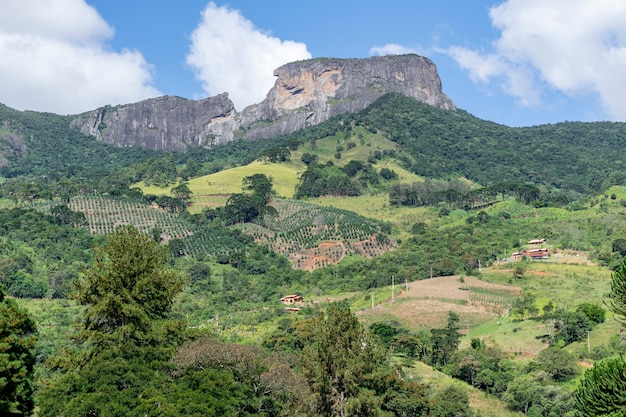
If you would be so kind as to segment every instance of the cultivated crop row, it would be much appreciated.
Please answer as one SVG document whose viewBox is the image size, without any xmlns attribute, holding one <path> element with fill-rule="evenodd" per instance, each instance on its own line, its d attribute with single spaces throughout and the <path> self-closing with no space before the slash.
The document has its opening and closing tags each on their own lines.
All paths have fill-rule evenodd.
<svg viewBox="0 0 626 417">
<path fill-rule="evenodd" d="M 156 228 L 161 229 L 163 238 L 167 240 L 174 238 L 184 238 L 190 234 L 189 227 L 176 215 L 154 206 L 129 199 L 100 196 L 84 196 L 71 199 L 68 207 L 73 210 L 83 212 L 86 216 L 92 234 L 104 234 L 113 232 L 116 227 L 124 225 L 133 225 L 141 232 L 149 234 Z"/>
<path fill-rule="evenodd" d="M 179 216 L 153 205 L 148 205 L 139 201 L 126 198 L 118 198 L 106 196 L 82 196 L 72 198 L 68 205 L 71 210 L 81 212 L 85 214 L 89 229 L 92 234 L 107 234 L 113 232 L 117 226 L 128 225 L 134 226 L 141 232 L 151 235 L 155 229 L 160 229 L 162 241 L 167 244 L 172 239 L 181 239 L 183 254 L 196 257 L 210 256 L 227 253 L 243 245 L 229 235 L 222 231 L 209 228 L 199 228 L 189 223 Z M 49 213 L 51 208 L 61 203 L 58 201 L 49 201 L 38 204 L 36 208 L 41 211 Z"/>
<path fill-rule="evenodd" d="M 271 250 L 288 255 L 295 268 L 310 269 L 335 263 L 350 254 L 357 254 L 370 258 L 381 254 L 395 246 L 395 242 L 381 231 L 378 223 L 351 212 L 331 207 L 323 207 L 299 201 L 287 200 L 275 200 L 272 204 L 278 213 L 278 217 L 266 217 L 260 224 L 247 226 L 243 230 L 254 237 L 258 242 L 268 244 Z"/>
</svg>

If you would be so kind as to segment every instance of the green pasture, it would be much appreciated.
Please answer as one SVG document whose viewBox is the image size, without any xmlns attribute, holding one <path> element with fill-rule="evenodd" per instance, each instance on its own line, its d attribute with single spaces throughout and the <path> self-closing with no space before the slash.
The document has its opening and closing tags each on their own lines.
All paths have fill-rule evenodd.
<svg viewBox="0 0 626 417">
<path fill-rule="evenodd" d="M 288 198 L 294 197 L 293 196 L 300 172 L 294 164 L 284 164 L 256 161 L 247 165 L 229 169 L 205 176 L 194 178 L 188 181 L 188 186 L 194 195 L 229 194 L 242 192 L 242 182 L 244 177 L 253 175 L 258 173 L 267 175 L 273 182 L 273 187 L 276 192 L 277 196 Z M 171 189 L 177 185 L 173 184 L 167 187 L 149 186 L 141 182 L 134 185 L 142 190 L 144 194 L 163 195 L 171 195 Z"/>
<path fill-rule="evenodd" d="M 525 292 L 532 292 L 537 298 L 537 307 L 541 310 L 550 300 L 558 308 L 574 310 L 578 304 L 585 302 L 595 303 L 606 308 L 604 303 L 610 290 L 610 270 L 597 266 L 535 261 L 526 263 L 523 277 L 519 279 L 513 277 L 512 263 L 482 270 L 481 276 L 485 281 L 501 283 L 511 283 L 521 286 Z M 516 315 L 494 319 L 488 323 L 479 325 L 470 330 L 470 337 L 485 338 L 504 350 L 531 354 L 542 349 L 546 346 L 534 337 L 547 333 L 545 326 L 541 321 L 529 320 L 521 320 Z M 612 336 L 617 335 L 621 327 L 613 319 L 611 313 L 607 311 L 607 320 L 592 331 L 590 335 L 590 343 L 592 347 L 607 343 Z M 586 349 L 586 340 L 569 345 L 567 349 L 578 353 Z M 467 340 L 460 346 L 467 345 Z"/>
<path fill-rule="evenodd" d="M 159 186 L 155 185 L 147 185 L 143 181 L 133 184 L 130 188 L 140 188 L 144 195 L 148 194 L 160 196 L 161 195 L 172 196 L 171 189 L 175 187 L 178 184 L 172 184 L 168 186 L 164 187 Z"/>
<path fill-rule="evenodd" d="M 297 182 L 297 178 L 300 173 L 294 166 L 283 164 L 256 161 L 250 164 L 230 169 L 190 180 L 188 185 L 194 195 L 227 194 L 238 193 L 242 192 L 242 182 L 245 177 L 257 174 L 264 174 L 272 180 L 274 190 L 279 197 L 291 198 L 293 196 Z"/>
<path fill-rule="evenodd" d="M 463 349 L 469 347 L 469 340 L 473 338 L 485 339 L 488 344 L 494 345 L 506 352 L 521 355 L 527 355 L 534 356 L 548 346 L 535 337 L 547 334 L 546 328 L 542 321 L 526 320 L 521 320 L 509 316 L 495 318 L 487 323 L 481 324 L 470 328 L 469 334 L 469 338 L 465 335 L 461 340 L 459 349 Z M 463 318 L 461 315 L 461 321 L 463 324 Z"/>
<path fill-rule="evenodd" d="M 531 292 L 536 296 L 540 309 L 551 300 L 556 307 L 567 309 L 573 309 L 580 303 L 587 302 L 599 304 L 603 303 L 610 289 L 611 270 L 593 265 L 588 265 L 534 261 L 530 261 L 522 263 L 511 262 L 499 265 L 493 268 L 484 269 L 481 274 L 483 279 L 490 282 L 509 283 L 522 287 L 524 291 Z M 521 266 L 524 271 L 522 278 L 513 278 L 513 271 L 516 266 Z"/>
</svg>

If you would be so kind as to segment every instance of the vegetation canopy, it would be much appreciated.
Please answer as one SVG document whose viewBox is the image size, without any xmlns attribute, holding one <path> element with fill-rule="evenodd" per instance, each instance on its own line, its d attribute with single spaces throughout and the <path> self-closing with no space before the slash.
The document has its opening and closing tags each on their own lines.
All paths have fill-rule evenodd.
<svg viewBox="0 0 626 417">
<path fill-rule="evenodd" d="M 131 333 L 145 331 L 153 320 L 164 318 L 170 310 L 174 297 L 182 288 L 181 282 L 175 271 L 167 268 L 167 248 L 156 243 L 147 235 L 141 234 L 135 227 L 120 227 L 108 236 L 106 245 L 95 248 L 95 261 L 92 267 L 76 284 L 75 298 L 81 304 L 86 306 L 85 317 L 85 330 L 106 334 L 111 334 L 125 327 Z"/>
</svg>

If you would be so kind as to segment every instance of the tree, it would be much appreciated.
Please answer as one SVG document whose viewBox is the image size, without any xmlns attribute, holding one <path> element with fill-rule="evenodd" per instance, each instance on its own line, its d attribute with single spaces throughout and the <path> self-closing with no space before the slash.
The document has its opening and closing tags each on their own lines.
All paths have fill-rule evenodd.
<svg viewBox="0 0 626 417">
<path fill-rule="evenodd" d="M 71 225 L 75 227 L 83 226 L 87 225 L 87 222 L 85 214 L 81 212 L 73 211 L 66 204 L 62 204 L 51 208 L 50 213 L 55 219 L 58 224 L 62 224 Z"/>
<path fill-rule="evenodd" d="M 523 320 L 527 311 L 530 317 L 539 312 L 536 306 L 536 297 L 533 293 L 526 292 L 518 298 L 513 301 L 512 308 L 512 312 L 520 315 Z"/>
<path fill-rule="evenodd" d="M 597 304 L 589 303 L 582 303 L 577 306 L 576 311 L 584 313 L 592 322 L 596 324 L 602 324 L 605 320 L 605 310 Z"/>
<path fill-rule="evenodd" d="M 626 256 L 626 239 L 622 238 L 617 238 L 619 239 L 615 239 L 612 243 L 612 252 L 616 252 L 622 257 Z"/>
<path fill-rule="evenodd" d="M 271 196 L 273 193 L 271 179 L 263 174 L 253 174 L 255 175 L 245 177 L 242 182 L 244 190 L 251 190 L 253 194 L 245 194 L 237 193 L 230 196 L 223 211 L 223 219 L 228 224 L 251 222 L 258 218 L 277 215 L 276 209 L 268 204 L 271 200 Z"/>
<path fill-rule="evenodd" d="M 433 401 L 434 403 L 432 413 L 431 415 L 435 417 L 471 417 L 474 415 L 469 406 L 469 400 L 467 392 L 461 388 L 454 385 L 450 385 L 438 392 L 433 397 Z"/>
<path fill-rule="evenodd" d="M 183 179 L 185 181 L 196 176 L 198 172 L 201 167 L 197 164 L 193 158 L 189 158 L 186 163 L 184 168 L 181 172 L 181 176 Z"/>
<path fill-rule="evenodd" d="M 181 282 L 175 272 L 166 268 L 168 260 L 167 248 L 156 243 L 148 235 L 142 234 L 132 226 L 118 227 L 108 238 L 106 245 L 96 248 L 94 264 L 81 280 L 77 280 L 75 297 L 78 302 L 86 307 L 84 321 L 86 331 L 111 334 L 123 328 L 134 331 L 146 331 L 154 320 L 164 318 L 170 310 L 174 297 L 182 288 Z"/>
<path fill-rule="evenodd" d="M 301 161 L 307 166 L 316 164 L 318 160 L 318 156 L 315 154 L 313 154 L 305 152 L 306 153 L 303 153 L 301 157 Z"/>
<path fill-rule="evenodd" d="M 540 197 L 540 190 L 536 186 L 529 184 L 518 185 L 516 192 L 517 198 L 525 204 L 529 204 Z"/>
<path fill-rule="evenodd" d="M 169 241 L 168 245 L 169 251 L 172 256 L 177 258 L 185 255 L 185 245 L 182 239 L 178 238 L 174 238 Z"/>
<path fill-rule="evenodd" d="M 188 184 L 189 183 L 184 182 L 172 188 L 171 191 L 174 196 L 182 200 L 188 200 L 193 192 L 189 189 Z"/>
<path fill-rule="evenodd" d="M 435 366 L 445 366 L 459 345 L 460 335 L 458 332 L 460 319 L 458 315 L 450 310 L 448 317 L 448 323 L 446 327 L 441 329 L 431 329 L 432 338 L 431 339 L 432 346 L 431 355 L 431 364 Z"/>
<path fill-rule="evenodd" d="M 575 393 L 574 398 L 576 413 L 576 417 L 597 417 L 595 416 L 617 417 L 626 415 L 626 362 L 623 357 L 614 357 L 602 361 L 598 363 L 592 368 L 586 371 Z"/>
<path fill-rule="evenodd" d="M 611 311 L 616 314 L 616 318 L 622 325 L 626 325 L 626 258 L 624 258 L 620 267 L 612 274 L 610 299 L 608 301 L 608 305 Z"/>
<path fill-rule="evenodd" d="M 173 271 L 167 268 L 168 260 L 167 248 L 156 243 L 147 235 L 139 233 L 134 227 L 120 227 L 107 237 L 106 244 L 95 249 L 95 262 L 82 279 L 77 281 L 74 298 L 85 307 L 82 322 L 85 330 L 75 339 L 79 344 L 76 350 L 57 361 L 64 372 L 57 378 L 46 381 L 39 396 L 40 417 L 97 416 L 118 415 L 131 416 L 168 414 L 158 405 L 164 402 L 162 391 L 167 379 L 165 371 L 177 345 L 183 341 L 185 322 L 169 320 L 168 316 L 174 297 L 181 289 L 181 282 Z"/>
<path fill-rule="evenodd" d="M 587 336 L 587 332 L 593 330 L 593 323 L 584 313 L 577 311 L 573 312 L 567 312 L 559 315 L 555 323 L 555 340 L 562 340 L 567 344 L 577 341 L 582 340 Z"/>
<path fill-rule="evenodd" d="M 540 369 L 548 373 L 553 380 L 558 381 L 565 380 L 577 374 L 576 359 L 572 354 L 560 348 L 555 347 L 551 347 L 541 351 L 537 358 Z"/>
<path fill-rule="evenodd" d="M 509 383 L 506 391 L 502 396 L 502 400 L 507 404 L 510 409 L 527 414 L 531 406 L 539 401 L 542 389 L 532 374 L 525 374 L 517 377 Z"/>
<path fill-rule="evenodd" d="M 257 173 L 250 176 L 245 176 L 242 182 L 244 189 L 252 191 L 254 195 L 258 197 L 265 204 L 269 201 L 271 196 L 273 192 L 273 186 L 271 178 L 269 178 L 264 174 Z"/>
<path fill-rule="evenodd" d="M 4 288 L 0 284 L 0 414 L 7 415 L 27 416 L 32 413 L 34 406 L 32 381 L 35 358 L 36 326 L 26 310 L 20 309 L 15 300 L 4 298 Z"/>
<path fill-rule="evenodd" d="M 383 167 L 385 168 L 381 168 L 380 173 L 380 175 L 383 179 L 388 180 L 394 180 L 398 178 L 398 176 L 396 172 L 388 168 Z"/>
<path fill-rule="evenodd" d="M 385 362 L 385 351 L 370 333 L 366 331 L 351 312 L 348 307 L 340 303 L 329 304 L 326 317 L 319 317 L 314 325 L 312 343 L 304 349 L 302 360 L 304 373 L 315 396 L 317 410 L 322 416 L 378 415 L 380 408 L 380 399 L 376 398 L 378 384 L 384 385 L 378 377 Z"/>
<path fill-rule="evenodd" d="M 192 284 L 199 281 L 206 280 L 210 279 L 211 275 L 211 270 L 210 265 L 204 262 L 197 261 L 189 267 L 188 272 L 189 277 Z"/>
<path fill-rule="evenodd" d="M 390 322 L 378 322 L 372 323 L 369 327 L 369 331 L 373 334 L 379 337 L 381 342 L 387 347 L 391 346 L 391 345 L 399 335 L 408 333 L 407 329 L 403 328 L 401 324 L 394 320 Z"/>
<path fill-rule="evenodd" d="M 245 194 L 235 193 L 230 196 L 227 201 L 223 211 L 223 220 L 229 225 L 233 224 L 250 222 L 259 217 L 259 208 L 257 203 L 253 197 Z"/>
<path fill-rule="evenodd" d="M 214 282 L 211 279 L 211 269 L 209 265 L 205 262 L 197 261 L 188 268 L 187 273 L 189 280 L 190 287 L 192 292 L 197 293 L 207 293 L 213 291 L 215 286 Z"/>
<path fill-rule="evenodd" d="M 270 162 L 284 162 L 289 160 L 291 156 L 291 152 L 288 147 L 274 146 L 269 148 L 262 151 L 260 157 Z"/>
<path fill-rule="evenodd" d="M 621 357 L 610 358 L 595 364 L 593 368 L 586 371 L 574 395 L 576 417 L 593 417 L 598 416 L 617 417 L 626 415 L 626 361 Z M 622 325 L 626 325 L 626 257 L 620 267 L 612 274 L 610 299 L 607 304 L 618 320 Z"/>
<path fill-rule="evenodd" d="M 297 361 L 289 355 L 275 352 L 270 354 L 257 347 L 230 343 L 222 343 L 208 337 L 201 337 L 182 344 L 172 361 L 176 368 L 172 373 L 175 378 L 174 386 L 178 388 L 174 393 L 170 406 L 180 410 L 180 415 L 189 415 L 184 412 L 190 408 L 205 409 L 218 401 L 225 410 L 221 413 L 206 411 L 194 415 L 229 415 L 300 416 L 309 414 L 307 409 L 312 408 L 312 396 L 306 381 L 302 375 L 293 369 Z"/>
</svg>

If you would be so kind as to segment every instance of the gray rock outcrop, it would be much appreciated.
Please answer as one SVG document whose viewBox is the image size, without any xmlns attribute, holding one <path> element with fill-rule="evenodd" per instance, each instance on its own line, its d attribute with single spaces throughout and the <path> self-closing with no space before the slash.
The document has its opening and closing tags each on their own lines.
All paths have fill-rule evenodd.
<svg viewBox="0 0 626 417">
<path fill-rule="evenodd" d="M 357 112 L 365 108 L 379 97 L 389 92 L 397 92 L 443 109 L 455 109 L 455 105 L 442 91 L 441 82 L 434 63 L 426 58 L 412 54 L 396 56 L 383 56 L 364 59 L 338 59 L 322 58 L 290 63 L 275 70 L 276 82 L 262 102 L 245 108 L 241 113 L 237 113 L 227 93 L 197 101 L 168 96 L 151 99 L 137 103 L 113 107 L 108 106 L 80 115 L 71 122 L 72 126 L 97 139 L 120 146 L 139 146 L 162 150 L 184 150 L 191 146 L 210 146 L 240 138 L 253 140 L 287 134 L 308 126 L 316 125 L 340 114 Z"/>
</svg>

